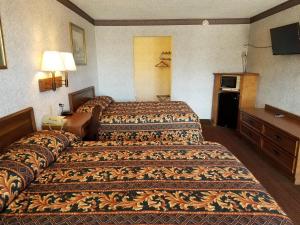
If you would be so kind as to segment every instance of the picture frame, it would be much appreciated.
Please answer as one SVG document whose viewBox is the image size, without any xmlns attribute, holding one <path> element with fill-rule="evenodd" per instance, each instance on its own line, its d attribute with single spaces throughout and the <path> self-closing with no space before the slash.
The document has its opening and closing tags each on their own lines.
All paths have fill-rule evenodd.
<svg viewBox="0 0 300 225">
<path fill-rule="evenodd" d="M 6 55 L 4 42 L 2 26 L 1 19 L 0 20 L 0 69 L 7 69 L 7 64 Z"/>
<path fill-rule="evenodd" d="M 86 45 L 85 30 L 82 28 L 72 23 L 70 23 L 70 31 L 71 45 L 72 51 L 76 65 L 87 65 L 87 58 Z"/>
</svg>

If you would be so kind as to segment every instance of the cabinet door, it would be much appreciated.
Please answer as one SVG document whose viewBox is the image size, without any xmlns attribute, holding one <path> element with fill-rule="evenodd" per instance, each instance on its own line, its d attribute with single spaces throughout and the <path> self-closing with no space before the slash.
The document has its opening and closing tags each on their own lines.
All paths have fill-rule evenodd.
<svg viewBox="0 0 300 225">
<path fill-rule="evenodd" d="M 240 108 L 251 108 L 255 107 L 256 100 L 257 86 L 257 78 L 259 77 L 252 75 L 241 76 L 240 91 L 241 94 L 240 99 Z"/>
</svg>

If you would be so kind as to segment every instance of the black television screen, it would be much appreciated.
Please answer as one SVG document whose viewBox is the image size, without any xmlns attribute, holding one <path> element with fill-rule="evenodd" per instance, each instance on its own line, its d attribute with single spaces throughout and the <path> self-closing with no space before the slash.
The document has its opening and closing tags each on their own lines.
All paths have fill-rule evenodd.
<svg viewBox="0 0 300 225">
<path fill-rule="evenodd" d="M 300 54 L 300 28 L 299 23 L 295 23 L 293 24 L 271 29 L 271 34 L 272 44 L 273 54 L 276 55 L 285 55 L 296 54 Z"/>
<path fill-rule="evenodd" d="M 237 81 L 237 77 L 235 76 L 223 76 L 221 79 L 221 87 L 226 88 L 236 88 Z"/>
</svg>

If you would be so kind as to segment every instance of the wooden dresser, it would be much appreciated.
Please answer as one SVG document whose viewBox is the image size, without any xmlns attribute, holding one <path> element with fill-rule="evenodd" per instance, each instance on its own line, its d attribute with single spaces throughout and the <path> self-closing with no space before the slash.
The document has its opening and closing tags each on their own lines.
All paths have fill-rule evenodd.
<svg viewBox="0 0 300 225">
<path fill-rule="evenodd" d="M 260 109 L 256 108 L 245 108 L 240 110 L 240 114 L 239 129 L 242 136 L 254 144 L 259 152 L 271 160 L 273 164 L 283 171 L 298 185 L 300 185 L 300 156 L 299 152 L 300 148 L 300 117 L 274 107 L 267 105 L 263 108 Z M 284 117 L 275 117 L 279 114 L 284 115 Z"/>
</svg>

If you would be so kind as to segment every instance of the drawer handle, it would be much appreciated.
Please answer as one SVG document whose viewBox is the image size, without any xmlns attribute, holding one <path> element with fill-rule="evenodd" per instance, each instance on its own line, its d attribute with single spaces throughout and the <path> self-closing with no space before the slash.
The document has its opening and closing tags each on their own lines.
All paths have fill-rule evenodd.
<svg viewBox="0 0 300 225">
<path fill-rule="evenodd" d="M 281 141 L 281 137 L 279 135 L 275 135 L 275 139 L 278 141 Z"/>
<path fill-rule="evenodd" d="M 281 154 L 275 149 L 272 149 L 273 153 L 278 156 Z"/>
<path fill-rule="evenodd" d="M 254 124 L 252 120 L 248 119 L 246 119 L 246 122 L 251 125 L 253 125 Z"/>
</svg>

